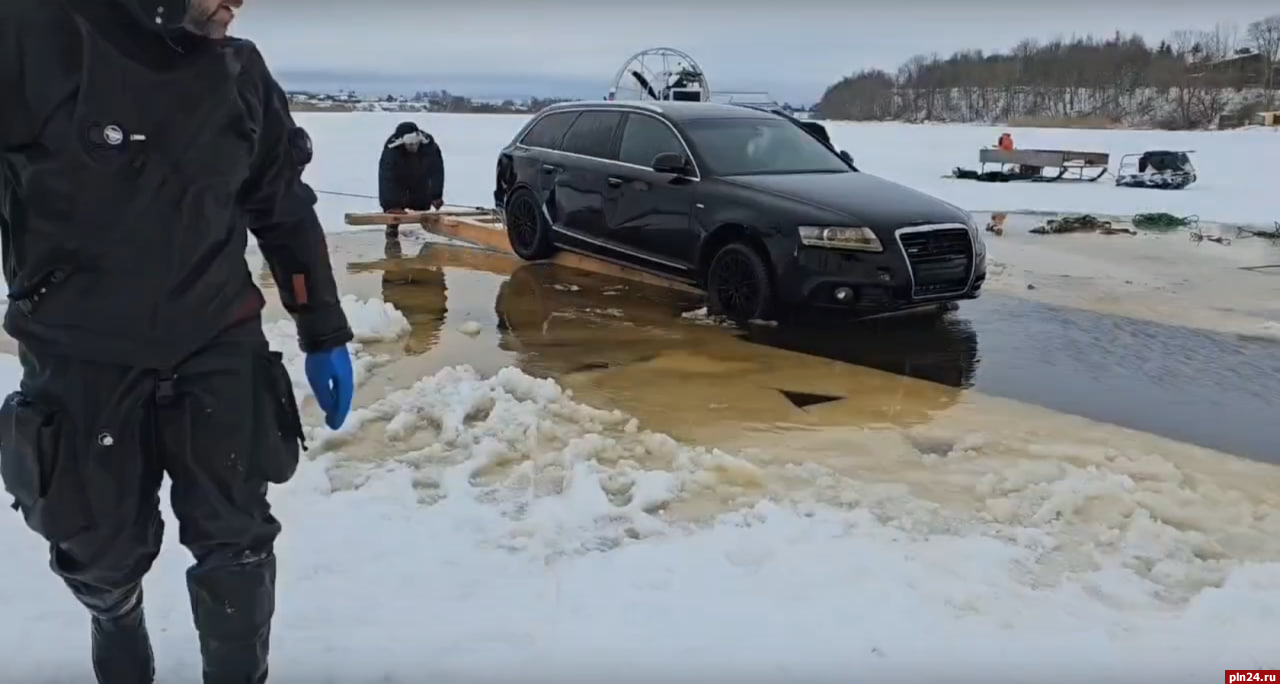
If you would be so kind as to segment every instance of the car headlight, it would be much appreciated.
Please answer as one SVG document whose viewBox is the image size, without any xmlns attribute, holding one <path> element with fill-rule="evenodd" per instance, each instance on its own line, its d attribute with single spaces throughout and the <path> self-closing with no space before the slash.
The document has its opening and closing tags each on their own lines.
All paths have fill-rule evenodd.
<svg viewBox="0 0 1280 684">
<path fill-rule="evenodd" d="M 800 226 L 798 230 L 801 242 L 806 246 L 872 252 L 883 252 L 883 247 L 879 239 L 871 229 L 866 227 L 830 226 Z"/>
</svg>

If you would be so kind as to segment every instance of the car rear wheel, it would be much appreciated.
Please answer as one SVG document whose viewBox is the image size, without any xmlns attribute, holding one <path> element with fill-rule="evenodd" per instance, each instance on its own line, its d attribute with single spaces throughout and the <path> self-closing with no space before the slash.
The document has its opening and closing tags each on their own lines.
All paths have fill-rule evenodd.
<svg viewBox="0 0 1280 684">
<path fill-rule="evenodd" d="M 543 212 L 536 196 L 530 190 L 522 189 L 513 193 L 508 199 L 505 209 L 505 220 L 509 241 L 514 252 L 524 260 L 535 261 L 548 258 L 554 254 L 556 249 L 551 240 L 551 227 Z"/>
<path fill-rule="evenodd" d="M 742 243 L 732 243 L 722 248 L 714 257 L 708 269 L 706 279 L 708 303 L 708 312 L 713 315 L 723 316 L 737 322 L 769 319 L 775 312 L 775 295 L 767 264 L 758 252 L 750 246 Z"/>
</svg>

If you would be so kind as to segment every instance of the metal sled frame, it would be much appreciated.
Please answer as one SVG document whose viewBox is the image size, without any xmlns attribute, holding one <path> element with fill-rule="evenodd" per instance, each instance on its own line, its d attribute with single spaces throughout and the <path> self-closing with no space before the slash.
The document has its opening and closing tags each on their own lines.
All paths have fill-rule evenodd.
<svg viewBox="0 0 1280 684">
<path fill-rule="evenodd" d="M 1096 182 L 1108 173 L 1109 161 L 1109 153 L 1059 150 L 1021 149 L 1008 150 L 996 149 L 982 149 L 979 154 L 980 172 L 986 172 L 989 164 L 998 165 L 1000 171 L 1009 173 L 1009 166 L 1034 167 L 1042 169 L 1041 176 L 1027 179 L 1032 181 L 1051 182 L 1063 180 L 1073 181 Z M 1057 175 L 1044 174 L 1043 170 L 1057 169 Z"/>
<path fill-rule="evenodd" d="M 1140 158 L 1150 152 L 1148 150 L 1143 152 L 1126 154 L 1121 157 L 1115 174 L 1117 186 L 1133 188 L 1172 189 L 1183 189 L 1196 181 L 1196 172 L 1192 163 L 1192 171 L 1179 171 L 1168 175 L 1172 178 L 1184 178 L 1190 175 L 1191 181 L 1176 188 L 1133 184 L 1127 182 L 1121 183 L 1124 178 L 1140 174 L 1138 167 Z M 1190 160 L 1190 155 L 1194 154 L 1195 150 L 1163 150 L 1163 151 L 1186 154 Z"/>
</svg>

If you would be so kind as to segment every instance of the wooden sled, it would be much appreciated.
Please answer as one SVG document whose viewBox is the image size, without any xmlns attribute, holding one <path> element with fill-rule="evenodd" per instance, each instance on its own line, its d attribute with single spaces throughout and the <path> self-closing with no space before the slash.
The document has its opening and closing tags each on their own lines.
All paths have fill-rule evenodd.
<svg viewBox="0 0 1280 684">
<path fill-rule="evenodd" d="M 430 234 L 464 243 L 470 246 L 504 253 L 515 259 L 519 259 L 511 248 L 506 229 L 500 217 L 494 212 L 477 208 L 453 209 L 446 208 L 439 211 L 413 212 L 404 214 L 374 213 L 350 213 L 345 216 L 345 224 L 353 226 L 381 226 L 418 224 Z M 534 263 L 552 263 L 564 267 L 602 274 L 647 284 L 681 291 L 701 294 L 701 290 L 683 283 L 609 261 L 579 253 L 561 250 L 549 259 Z"/>
</svg>

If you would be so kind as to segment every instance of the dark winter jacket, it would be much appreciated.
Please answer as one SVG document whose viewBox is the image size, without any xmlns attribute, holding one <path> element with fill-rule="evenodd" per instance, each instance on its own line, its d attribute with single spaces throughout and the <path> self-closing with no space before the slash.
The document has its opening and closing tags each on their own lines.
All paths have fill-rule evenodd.
<svg viewBox="0 0 1280 684">
<path fill-rule="evenodd" d="M 444 171 L 441 151 L 433 137 L 421 131 L 417 125 L 411 122 L 402 122 L 384 144 L 379 165 L 379 200 L 384 211 L 393 209 L 426 210 L 432 202 L 443 199 Z M 427 140 L 411 153 L 405 146 L 396 144 L 405 134 L 420 132 Z"/>
<path fill-rule="evenodd" d="M 189 35 L 165 38 L 136 19 L 121 0 L 3 0 L 0 4 L 0 208 L 5 276 L 10 290 L 4 328 L 21 343 L 41 351 L 108 363 L 164 369 L 193 353 L 233 323 L 254 317 L 265 303 L 244 261 L 249 228 L 271 268 L 285 307 L 295 316 L 303 349 L 320 350 L 342 344 L 353 338 L 341 308 L 312 190 L 300 178 L 310 157 L 310 140 L 291 120 L 286 99 L 253 43 L 235 39 L 216 41 Z"/>
</svg>

